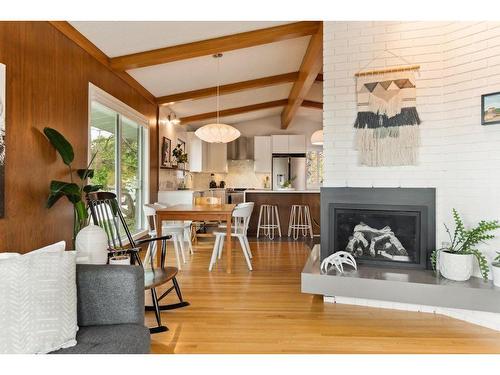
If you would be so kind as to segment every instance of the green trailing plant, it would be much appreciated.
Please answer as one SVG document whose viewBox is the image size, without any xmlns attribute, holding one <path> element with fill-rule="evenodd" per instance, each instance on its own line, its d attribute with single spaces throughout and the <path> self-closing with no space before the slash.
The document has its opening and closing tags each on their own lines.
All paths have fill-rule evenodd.
<svg viewBox="0 0 500 375">
<path fill-rule="evenodd" d="M 495 252 L 497 253 L 496 257 L 495 257 L 493 262 L 492 264 L 496 267 L 500 267 L 500 253 L 499 251 Z"/>
<path fill-rule="evenodd" d="M 291 188 L 292 184 L 292 183 L 296 178 L 296 176 L 294 176 L 287 180 L 283 182 L 283 183 L 281 187 L 286 189 L 287 188 Z"/>
<path fill-rule="evenodd" d="M 74 242 L 78 233 L 87 223 L 88 215 L 86 205 L 83 200 L 85 194 L 98 191 L 102 188 L 102 185 L 95 185 L 87 184 L 87 180 L 93 178 L 94 174 L 94 170 L 90 168 L 98 152 L 94 153 L 87 167 L 83 169 L 74 169 L 72 165 L 74 158 L 74 151 L 72 146 L 61 133 L 54 129 L 46 127 L 43 131 L 51 144 L 59 154 L 63 162 L 69 168 L 70 182 L 54 180 L 50 182 L 50 192 L 46 204 L 46 208 L 51 208 L 61 197 L 66 197 L 73 206 L 74 212 L 73 237 Z M 79 180 L 77 184 L 75 181 L 75 173 Z"/>
<path fill-rule="evenodd" d="M 187 163 L 188 161 L 188 154 L 184 152 L 184 151 L 181 144 L 177 144 L 177 146 L 173 149 L 172 154 L 176 159 L 178 163 Z"/>
<path fill-rule="evenodd" d="M 455 227 L 453 234 L 446 224 L 444 225 L 450 239 L 450 246 L 440 249 L 434 250 L 431 256 L 431 260 L 433 268 L 436 269 L 437 255 L 439 251 L 444 251 L 456 254 L 471 254 L 476 258 L 482 275 L 484 279 L 488 279 L 489 268 L 486 258 L 476 247 L 479 243 L 483 243 L 495 237 L 491 232 L 500 228 L 499 220 L 487 221 L 481 220 L 476 227 L 468 229 L 465 228 L 463 221 L 456 209 L 452 210 Z M 500 255 L 496 258 L 500 258 Z"/>
</svg>

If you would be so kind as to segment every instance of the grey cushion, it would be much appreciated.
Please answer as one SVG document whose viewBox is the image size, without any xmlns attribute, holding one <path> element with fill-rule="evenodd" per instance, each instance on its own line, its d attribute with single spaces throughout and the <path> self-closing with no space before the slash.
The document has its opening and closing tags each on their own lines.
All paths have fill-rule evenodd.
<svg viewBox="0 0 500 375">
<path fill-rule="evenodd" d="M 144 326 L 144 271 L 142 267 L 138 266 L 98 265 L 77 265 L 77 276 L 78 320 L 79 330 L 76 336 L 77 344 L 76 346 L 56 351 L 52 354 L 136 354 L 149 353 L 150 349 L 150 333 L 148 328 Z"/>
<path fill-rule="evenodd" d="M 149 329 L 143 325 L 135 324 L 119 324 L 117 325 L 91 326 L 81 327 L 77 334 L 77 340 L 78 344 L 76 346 L 56 351 L 52 354 L 148 354 L 150 351 L 150 336 Z"/>
<path fill-rule="evenodd" d="M 144 270 L 141 266 L 99 265 L 77 265 L 78 326 L 87 326 L 111 324 L 144 324 Z"/>
</svg>

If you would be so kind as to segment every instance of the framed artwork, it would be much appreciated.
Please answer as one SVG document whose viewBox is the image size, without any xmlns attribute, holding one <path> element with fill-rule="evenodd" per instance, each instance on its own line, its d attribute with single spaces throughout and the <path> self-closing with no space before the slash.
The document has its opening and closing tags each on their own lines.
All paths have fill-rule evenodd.
<svg viewBox="0 0 500 375">
<path fill-rule="evenodd" d="M 0 63 L 0 218 L 4 217 L 4 213 L 5 183 L 5 140 L 5 129 L 6 107 L 6 66 Z"/>
<path fill-rule="evenodd" d="M 187 152 L 186 151 L 186 142 L 179 138 L 177 140 L 177 144 L 180 145 L 181 150 L 182 148 L 183 153 Z"/>
<path fill-rule="evenodd" d="M 163 137 L 162 143 L 161 154 L 161 165 L 165 167 L 167 167 L 171 166 L 171 152 L 172 150 L 171 145 L 171 141 L 168 137 Z"/>
<path fill-rule="evenodd" d="M 481 96 L 481 124 L 484 125 L 500 124 L 500 92 L 496 92 L 494 93 L 486 94 Z"/>
</svg>

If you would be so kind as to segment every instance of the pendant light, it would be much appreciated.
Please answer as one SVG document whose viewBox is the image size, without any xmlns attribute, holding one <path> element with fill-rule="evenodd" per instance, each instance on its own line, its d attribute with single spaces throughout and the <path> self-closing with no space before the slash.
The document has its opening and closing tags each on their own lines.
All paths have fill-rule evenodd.
<svg viewBox="0 0 500 375">
<path fill-rule="evenodd" d="M 314 145 L 321 145 L 321 147 L 324 143 L 323 136 L 323 131 L 322 129 L 314 132 L 311 137 L 311 144 Z"/>
<path fill-rule="evenodd" d="M 226 124 L 220 123 L 219 118 L 219 99 L 220 95 L 219 91 L 220 83 L 220 58 L 223 56 L 221 52 L 213 55 L 213 57 L 217 59 L 217 78 L 216 107 L 216 122 L 211 124 L 206 125 L 201 127 L 195 131 L 195 135 L 202 140 L 209 143 L 227 143 L 232 141 L 236 139 L 241 135 L 239 131 L 235 128 L 231 126 Z"/>
</svg>

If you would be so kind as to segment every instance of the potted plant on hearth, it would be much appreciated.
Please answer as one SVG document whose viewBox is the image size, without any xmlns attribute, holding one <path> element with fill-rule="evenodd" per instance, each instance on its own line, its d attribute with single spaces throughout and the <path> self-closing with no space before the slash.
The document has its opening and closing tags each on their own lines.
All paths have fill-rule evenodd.
<svg viewBox="0 0 500 375">
<path fill-rule="evenodd" d="M 462 218 L 454 208 L 453 210 L 453 217 L 455 225 L 455 229 L 453 235 L 445 223 L 444 225 L 450 238 L 450 244 L 444 248 L 434 251 L 431 258 L 434 269 L 438 269 L 445 278 L 456 281 L 466 281 L 471 277 L 473 269 L 473 263 L 474 257 L 478 262 L 479 268 L 484 279 L 487 279 L 489 270 L 488 263 L 485 256 L 475 247 L 480 243 L 495 237 L 491 232 L 500 228 L 498 220 L 490 221 L 480 221 L 477 226 L 470 229 L 465 229 Z"/>
<path fill-rule="evenodd" d="M 500 252 L 498 251 L 497 250 L 497 255 L 492 263 L 493 281 L 495 286 L 500 287 Z"/>
</svg>

